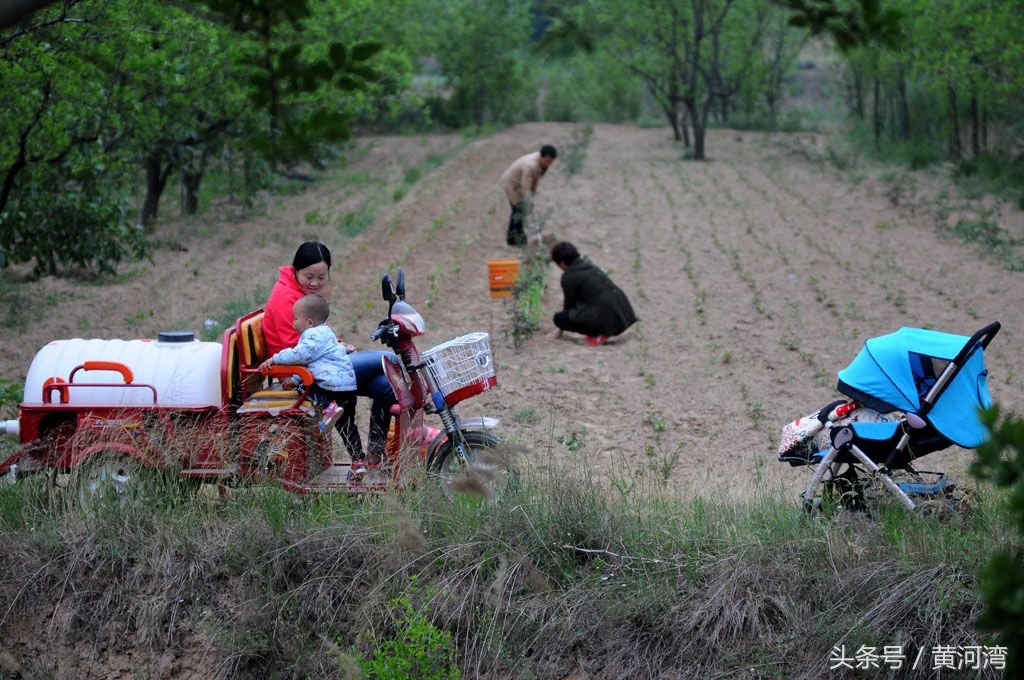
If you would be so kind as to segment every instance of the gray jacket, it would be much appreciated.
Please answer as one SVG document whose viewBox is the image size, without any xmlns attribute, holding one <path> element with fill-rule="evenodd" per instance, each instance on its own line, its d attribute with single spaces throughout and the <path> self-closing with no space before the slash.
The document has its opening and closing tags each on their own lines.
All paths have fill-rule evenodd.
<svg viewBox="0 0 1024 680">
<path fill-rule="evenodd" d="M 339 343 L 330 327 L 324 323 L 304 330 L 295 348 L 286 348 L 273 355 L 273 363 L 281 365 L 302 365 L 309 369 L 318 386 L 329 391 L 355 391 L 357 387 L 354 369 L 345 346 Z"/>
</svg>

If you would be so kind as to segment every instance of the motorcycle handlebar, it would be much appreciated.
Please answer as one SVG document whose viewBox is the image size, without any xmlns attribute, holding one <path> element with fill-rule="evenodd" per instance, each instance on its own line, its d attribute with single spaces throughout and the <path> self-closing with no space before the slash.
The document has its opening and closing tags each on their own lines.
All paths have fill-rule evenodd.
<svg viewBox="0 0 1024 680">
<path fill-rule="evenodd" d="M 385 334 L 397 335 L 397 325 L 393 322 L 389 320 L 384 320 L 379 325 L 377 329 L 370 337 L 370 339 L 375 341 L 382 340 Z"/>
</svg>

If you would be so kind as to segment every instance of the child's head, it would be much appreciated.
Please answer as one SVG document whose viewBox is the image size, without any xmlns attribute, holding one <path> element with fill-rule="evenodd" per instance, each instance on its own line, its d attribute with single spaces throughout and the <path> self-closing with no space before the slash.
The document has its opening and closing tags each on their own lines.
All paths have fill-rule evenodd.
<svg viewBox="0 0 1024 680">
<path fill-rule="evenodd" d="M 317 294 L 310 294 L 300 298 L 293 304 L 293 327 L 296 332 L 301 333 L 308 328 L 322 324 L 326 321 L 329 315 L 329 306 L 325 298 Z"/>
</svg>

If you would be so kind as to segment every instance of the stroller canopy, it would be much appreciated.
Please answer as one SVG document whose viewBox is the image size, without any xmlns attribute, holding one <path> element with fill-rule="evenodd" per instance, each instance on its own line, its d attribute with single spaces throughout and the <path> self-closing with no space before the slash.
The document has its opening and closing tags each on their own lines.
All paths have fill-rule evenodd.
<svg viewBox="0 0 1024 680">
<path fill-rule="evenodd" d="M 919 414 L 928 403 L 926 397 L 938 377 L 972 338 L 929 330 L 905 327 L 893 333 L 869 339 L 850 365 L 838 373 L 839 391 L 880 412 L 900 411 Z M 975 448 L 987 439 L 987 432 L 979 417 L 979 409 L 990 407 L 992 402 L 988 389 L 983 346 L 978 345 L 927 411 L 927 418 L 938 432 L 956 444 L 966 448 Z"/>
</svg>

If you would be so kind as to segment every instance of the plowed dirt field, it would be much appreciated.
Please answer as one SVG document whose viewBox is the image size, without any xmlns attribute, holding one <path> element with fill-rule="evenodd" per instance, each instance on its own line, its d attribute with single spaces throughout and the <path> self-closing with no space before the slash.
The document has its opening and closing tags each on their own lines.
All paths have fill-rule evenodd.
<svg viewBox="0 0 1024 680">
<path fill-rule="evenodd" d="M 1024 407 L 1024 363 L 1019 352 L 1024 336 L 1024 274 L 1005 266 L 1024 233 L 1022 212 L 989 199 L 969 204 L 953 199 L 958 189 L 935 172 L 906 175 L 855 157 L 853 164 L 829 162 L 828 141 L 820 136 L 711 131 L 708 162 L 689 162 L 665 130 L 597 124 L 578 173 L 568 173 L 574 125 L 530 123 L 469 143 L 457 136 L 364 138 L 346 153 L 346 162 L 297 194 L 265 196 L 261 212 L 241 216 L 221 202 L 191 221 L 168 218 L 158 235 L 162 242 L 180 245 L 155 250 L 152 263 L 132 264 L 114 281 L 48 278 L 6 285 L 0 366 L 8 379 L 21 379 L 38 348 L 55 337 L 150 338 L 161 330 L 185 328 L 200 331 L 231 304 L 259 303 L 302 240 L 322 239 L 334 252 L 331 295 L 333 328 L 362 349 L 385 309 L 379 298 L 380 273 L 401 264 L 407 272 L 409 300 L 429 322 L 421 349 L 474 329 L 491 331 L 500 387 L 461 406 L 462 413 L 500 416 L 503 436 L 524 445 L 535 470 L 557 463 L 621 484 L 647 483 L 685 491 L 746 493 L 755 478 L 794 486 L 806 476 L 774 461 L 777 432 L 783 424 L 836 398 L 834 374 L 852 359 L 866 339 L 910 324 L 968 335 L 994 319 L 1004 326 L 987 355 L 994 399 L 1019 413 Z M 507 336 L 512 310 L 487 294 L 486 259 L 518 254 L 503 243 L 508 207 L 496 183 L 507 163 L 544 143 L 558 145 L 562 156 L 542 181 L 537 203 L 548 233 L 573 242 L 616 280 L 631 298 L 641 322 L 622 337 L 594 349 L 578 338 L 552 341 L 543 336 L 561 302 L 557 268 L 550 267 L 544 327 L 516 350 Z M 1006 251 L 995 253 L 954 236 L 952 226 L 975 205 L 1002 227 Z M 937 469 L 960 471 L 970 454 L 954 449 L 933 456 Z"/>
</svg>

